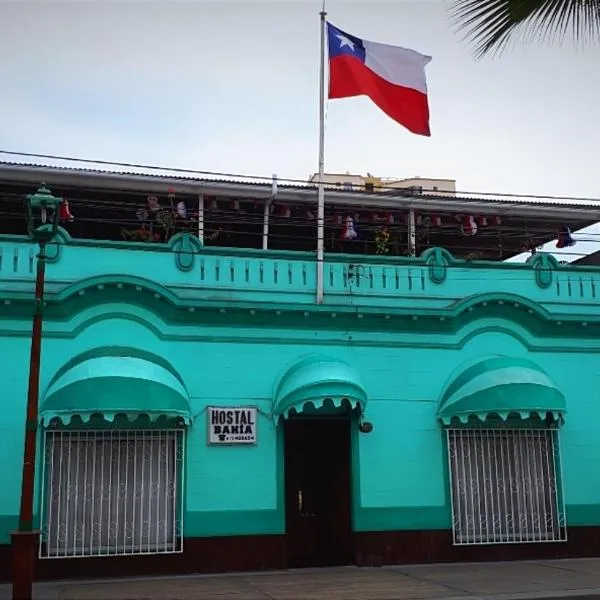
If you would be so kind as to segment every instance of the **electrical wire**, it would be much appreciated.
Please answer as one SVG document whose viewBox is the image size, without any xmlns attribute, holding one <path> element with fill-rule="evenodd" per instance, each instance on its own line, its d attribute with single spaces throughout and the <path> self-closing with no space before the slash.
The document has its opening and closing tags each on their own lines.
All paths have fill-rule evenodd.
<svg viewBox="0 0 600 600">
<path fill-rule="evenodd" d="M 210 231 L 219 233 L 219 238 L 225 238 L 232 236 L 255 239 L 257 243 L 251 246 L 247 245 L 243 246 L 244 248 L 255 249 L 261 248 L 259 242 L 262 238 L 262 232 L 258 231 L 254 232 L 248 231 L 243 232 L 225 227 L 218 227 L 205 230 L 208 236 Z M 452 249 L 455 253 L 458 252 L 474 255 L 478 253 L 482 253 L 486 255 L 481 259 L 493 262 L 498 262 L 491 257 L 494 252 L 494 248 L 487 247 L 487 248 L 482 247 L 478 249 L 471 246 L 466 246 L 453 244 Z M 297 236 L 284 233 L 278 232 L 273 241 L 284 241 L 294 242 L 297 247 L 297 242 L 303 242 L 312 241 L 311 238 Z M 505 255 L 499 258 L 504 259 L 516 256 L 516 255 L 527 252 L 527 249 L 505 249 Z M 359 240 L 351 244 L 356 244 L 353 248 L 369 247 L 374 246 L 373 240 Z M 587 254 L 570 251 L 562 251 L 559 256 L 568 257 L 582 257 Z M 367 261 L 374 256 L 365 252 L 359 254 L 355 254 L 357 262 Z M 401 258 L 402 255 L 390 253 L 386 257 L 390 259 L 397 258 Z M 189 229 L 177 228 L 173 228 L 171 233 L 176 233 L 180 231 L 189 231 Z M 341 252 L 327 252 L 331 260 L 335 260 L 335 255 Z M 448 268 L 464 268 L 464 265 L 448 265 Z M 208 246 L 222 246 L 217 243 L 213 244 L 209 242 Z M 131 223 L 117 223 L 124 226 L 132 224 Z M 234 246 L 224 246 L 227 247 L 236 247 Z M 312 237 L 316 239 L 316 235 Z M 478 258 L 474 256 L 474 260 Z M 336 242 L 339 241 L 336 237 Z M 128 241 L 124 239 L 121 241 Z M 350 255 L 345 254 L 346 257 Z"/>
<path fill-rule="evenodd" d="M 139 201 L 125 203 L 121 200 L 113 200 L 79 197 L 70 199 L 86 210 L 127 211 L 148 210 L 148 195 L 138 193 L 134 196 L 139 197 Z M 262 221 L 264 200 L 249 198 L 233 199 L 227 196 L 227 201 L 239 200 L 241 204 L 247 203 L 260 202 L 259 211 L 229 209 L 219 206 L 213 209 L 205 207 L 205 214 L 215 214 L 225 217 L 234 216 L 241 221 L 248 221 L 255 219 Z M 315 222 L 314 212 L 310 206 L 303 206 L 300 213 L 296 211 L 292 213 L 290 217 L 281 217 L 275 213 L 270 217 L 284 219 L 291 224 L 306 222 L 311 223 Z M 329 209 L 329 219 L 332 213 L 339 216 L 346 213 L 355 213 L 359 215 L 364 212 L 383 215 L 390 214 L 402 214 L 406 212 L 401 210 L 375 210 L 368 206 L 359 206 L 347 211 L 343 208 L 335 209 Z M 526 231 L 519 231 L 516 235 L 541 234 L 554 234 L 558 219 L 542 218 L 535 221 L 537 223 L 546 221 L 550 226 L 542 227 L 535 225 L 527 225 Z M 13 203 L 16 211 L 23 203 L 23 195 L 15 192 L 9 193 L 0 193 L 0 205 Z M 384 223 L 385 219 L 373 220 L 370 223 L 359 219 L 362 227 L 372 224 L 378 226 L 385 224 L 392 229 L 399 224 L 394 223 Z M 447 227 L 452 228 L 456 227 L 457 222 L 452 224 L 430 225 L 430 229 L 442 230 Z M 442 217 L 456 214 L 455 211 L 436 211 L 436 216 Z M 190 213 L 195 213 L 196 206 L 185 205 Z M 427 217 L 435 213 L 431 212 L 417 211 L 417 213 Z M 515 221 L 514 217 L 505 217 L 502 222 Z M 170 206 L 161 205 L 161 210 L 169 210 Z M 482 235 L 486 227 L 492 228 L 495 226 L 489 225 L 481 228 Z M 600 235 L 600 233 L 586 232 L 586 235 Z M 527 223 L 529 219 L 519 219 Z M 273 206 L 279 205 L 276 201 Z M 289 206 L 287 203 L 280 206 Z"/>
<path fill-rule="evenodd" d="M 468 236 L 470 243 L 465 246 L 458 243 L 459 222 L 428 227 L 419 224 L 416 228 L 418 240 L 417 247 L 435 246 L 435 243 L 424 243 L 423 237 L 434 240 L 440 236 L 454 236 L 451 247 L 454 252 L 464 252 L 476 259 L 478 254 L 483 255 L 485 260 L 494 260 L 491 256 L 498 252 L 498 261 L 530 251 L 525 245 L 525 240 L 533 239 L 532 245 L 536 246 L 536 238 L 541 238 L 538 246 L 552 241 L 556 236 L 556 219 L 536 219 L 536 224 L 530 226 L 527 219 L 518 228 L 505 222 L 501 225 L 478 229 L 476 240 L 498 240 L 498 247 L 474 244 L 473 236 Z M 141 227 L 145 221 L 136 218 L 114 217 L 115 212 L 131 212 L 136 210 L 148 210 L 148 193 L 116 191 L 120 198 L 113 200 L 81 197 L 80 193 L 86 191 L 99 192 L 98 188 L 84 188 L 77 186 L 72 202 L 90 212 L 101 213 L 96 216 L 82 215 L 75 218 L 80 223 L 110 227 Z M 264 198 L 239 198 L 213 196 L 212 199 L 255 203 L 260 206 L 260 212 L 243 212 L 221 208 L 204 210 L 205 230 L 218 230 L 223 237 L 234 236 L 249 238 L 262 236 Z M 315 215 L 307 216 L 311 205 L 303 205 L 303 214 L 293 214 L 287 217 L 271 213 L 270 224 L 273 229 L 275 238 L 285 242 L 306 242 L 316 239 L 316 235 L 285 233 L 279 229 L 315 227 Z M 107 161 L 92 161 L 67 157 L 12 152 L 0 150 L 0 153 L 56 160 L 86 162 L 134 168 L 165 170 L 214 176 L 241 177 L 252 179 L 268 179 L 260 176 L 242 176 L 233 174 L 174 169 L 129 163 L 118 163 Z M 0 220 L 25 220 L 22 208 L 23 195 L 16 192 L 3 192 L 0 196 L 0 208 L 15 204 L 14 209 L 0 210 Z M 370 232 L 384 225 L 394 235 L 408 235 L 408 227 L 400 223 L 392 224 L 374 221 L 368 222 L 359 221 L 360 230 Z M 407 209 L 401 210 L 379 209 L 366 206 L 354 207 L 347 212 L 360 214 L 366 212 L 373 214 L 405 213 Z M 339 222 L 339 214 L 347 211 L 341 207 L 326 216 L 326 227 L 337 229 L 343 227 Z M 572 233 L 577 242 L 600 242 L 600 233 L 587 232 L 583 234 Z M 584 257 L 590 253 L 568 251 L 555 252 L 559 257 L 573 256 Z M 374 240 L 361 239 L 351 243 L 368 247 L 374 244 Z M 522 247 L 503 247 L 502 241 L 509 243 L 524 240 Z M 595 199 L 536 196 L 534 198 L 545 198 L 600 201 Z M 168 228 L 173 232 L 190 230 L 189 224 Z M 231 227 L 259 227 L 259 231 L 240 231 Z M 298 182 L 306 186 L 306 181 L 278 179 L 278 181 Z M 439 216 L 455 213 L 450 210 L 435 213 Z M 327 235 L 326 242 L 343 242 Z M 504 195 L 519 198 L 531 198 L 535 196 L 511 195 Z M 160 209 L 168 211 L 173 207 L 164 205 Z M 391 254 L 387 257 L 396 256 L 400 258 L 401 254 Z M 503 217 L 503 222 L 515 219 Z M 545 220 L 549 225 L 537 225 Z M 405 246 L 406 239 L 400 245 Z"/>
<path fill-rule="evenodd" d="M 423 235 L 435 238 L 442 236 L 452 236 L 458 239 L 472 240 L 464 248 L 474 251 L 481 250 L 490 250 L 489 246 L 478 246 L 474 241 L 498 239 L 508 241 L 515 241 L 522 240 L 524 244 L 528 238 L 545 238 L 547 243 L 552 241 L 556 233 L 554 229 L 529 229 L 526 233 L 520 228 L 504 227 L 502 231 L 497 229 L 482 230 L 474 236 L 459 236 L 458 227 L 455 225 L 437 226 L 428 230 L 422 226 L 416 228 L 416 236 Z M 249 235 L 262 235 L 263 217 L 248 218 L 229 212 L 205 216 L 204 222 L 210 224 L 221 224 L 224 229 L 228 226 L 241 226 L 258 227 L 262 230 L 255 232 L 248 231 Z M 124 217 L 88 216 L 76 216 L 76 221 L 80 223 L 113 226 L 134 226 L 141 227 L 144 223 L 148 224 L 150 220 L 141 220 L 133 216 L 129 218 Z M 301 240 L 307 237 L 306 229 L 314 226 L 314 221 L 302 220 L 296 221 L 290 218 L 279 217 L 271 220 L 270 226 L 292 230 L 296 228 L 302 228 L 302 232 L 297 235 L 277 233 L 281 236 Z M 573 234 L 576 242 L 600 243 L 600 234 L 590 232 L 583 234 Z M 18 211 L 0 211 L 0 217 L 4 220 L 25 221 L 25 215 Z M 171 229 L 188 230 L 196 222 L 192 220 L 175 220 Z M 404 225 L 385 225 L 391 234 L 399 235 L 404 234 L 408 235 L 408 227 Z M 368 232 L 376 231 L 381 227 L 376 224 L 361 225 L 360 230 Z M 326 219 L 326 227 L 338 230 L 341 226 L 334 219 Z M 455 240 L 452 247 L 461 247 Z M 232 229 L 232 233 L 238 230 Z"/>
<path fill-rule="evenodd" d="M 121 203 L 82 202 L 86 215 L 78 216 L 77 220 L 91 223 L 120 224 L 138 224 L 145 220 L 133 216 L 139 210 L 144 210 L 147 214 L 147 204 L 138 203 L 125 206 Z M 541 225 L 511 226 L 509 220 L 501 225 L 484 226 L 479 228 L 477 239 L 500 236 L 505 239 L 516 238 L 521 239 L 543 237 L 551 241 L 556 235 L 556 223 Z M 205 212 L 205 221 L 223 220 L 235 225 L 263 225 L 263 212 L 251 214 L 230 209 L 221 208 Z M 288 217 L 271 214 L 271 224 L 284 225 L 288 227 L 303 227 L 314 226 L 315 219 L 304 214 L 296 214 Z M 417 231 L 427 231 L 429 235 L 454 234 L 458 231 L 458 222 L 432 226 L 417 225 Z M 0 210 L 0 217 L 17 219 L 24 216 L 23 208 L 15 202 L 10 203 L 0 196 L 0 207 L 5 207 L 5 210 Z M 358 220 L 360 228 L 366 230 L 374 230 L 384 225 L 392 232 L 408 231 L 408 227 L 401 223 L 388 224 L 375 221 L 370 222 Z M 574 235 L 578 241 L 593 241 L 600 236 L 600 232 L 586 232 Z M 326 225 L 341 227 L 338 217 L 328 214 L 326 218 Z M 113 216 L 116 212 L 132 214 L 131 218 Z M 162 206 L 162 210 L 170 212 L 169 207 Z M 96 216 L 90 215 L 95 212 Z"/>
</svg>

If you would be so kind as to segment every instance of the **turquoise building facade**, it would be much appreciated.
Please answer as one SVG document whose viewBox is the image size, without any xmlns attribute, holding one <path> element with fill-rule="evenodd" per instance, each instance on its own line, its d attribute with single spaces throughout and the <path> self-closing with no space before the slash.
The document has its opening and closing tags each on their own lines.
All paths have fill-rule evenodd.
<svg viewBox="0 0 600 600">
<path fill-rule="evenodd" d="M 526 264 L 457 259 L 445 248 L 431 247 L 416 257 L 325 255 L 323 303 L 315 303 L 317 268 L 313 253 L 206 246 L 190 232 L 156 244 L 79 239 L 60 229 L 47 263 L 36 498 L 37 522 L 41 532 L 38 577 L 259 569 L 332 564 L 376 565 L 394 563 L 597 555 L 600 551 L 600 479 L 594 475 L 600 454 L 596 422 L 600 419 L 600 268 L 560 264 L 548 254 L 536 253 Z M 16 528 L 19 506 L 36 247 L 22 235 L 0 236 L 0 342 L 2 383 L 0 533 L 0 565 L 9 565 L 10 533 Z"/>
</svg>

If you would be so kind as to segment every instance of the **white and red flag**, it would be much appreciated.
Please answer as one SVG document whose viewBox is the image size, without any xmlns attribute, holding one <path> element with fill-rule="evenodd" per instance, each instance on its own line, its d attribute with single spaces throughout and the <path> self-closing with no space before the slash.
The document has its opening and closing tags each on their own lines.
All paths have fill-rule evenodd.
<svg viewBox="0 0 600 600">
<path fill-rule="evenodd" d="M 432 58 L 409 49 L 360 39 L 337 28 L 328 22 L 327 33 L 329 64 L 329 85 L 328 98 L 333 99 L 366 95 L 387 115 L 413 133 L 430 137 L 428 97 L 425 68 Z"/>
</svg>

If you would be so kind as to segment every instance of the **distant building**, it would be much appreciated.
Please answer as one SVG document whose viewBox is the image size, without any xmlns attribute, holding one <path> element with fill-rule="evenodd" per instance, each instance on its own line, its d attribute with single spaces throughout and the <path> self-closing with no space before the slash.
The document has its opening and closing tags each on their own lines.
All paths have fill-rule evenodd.
<svg viewBox="0 0 600 600">
<path fill-rule="evenodd" d="M 452 196 L 456 195 L 456 181 L 452 179 L 415 177 L 402 179 L 377 177 L 370 174 L 363 175 L 347 173 L 326 173 L 323 180 L 326 185 L 350 191 L 376 191 L 380 192 L 393 191 L 401 189 L 409 191 L 415 194 L 422 194 Z M 309 179 L 310 184 L 318 182 L 318 174 L 313 174 Z"/>
</svg>

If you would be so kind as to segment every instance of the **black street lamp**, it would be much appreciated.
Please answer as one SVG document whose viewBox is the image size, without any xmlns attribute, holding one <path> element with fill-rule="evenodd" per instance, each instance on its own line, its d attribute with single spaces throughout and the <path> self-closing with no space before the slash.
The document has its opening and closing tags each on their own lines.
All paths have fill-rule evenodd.
<svg viewBox="0 0 600 600">
<path fill-rule="evenodd" d="M 11 533 L 12 551 L 12 600 L 31 600 L 32 593 L 36 555 L 40 532 L 33 530 L 33 514 L 38 416 L 40 368 L 46 257 L 46 246 L 55 236 L 59 223 L 61 198 L 54 197 L 43 182 L 37 192 L 26 196 L 28 235 L 39 244 L 37 259 L 34 314 L 32 332 L 25 432 L 25 438 L 20 507 L 18 530 Z"/>
</svg>

